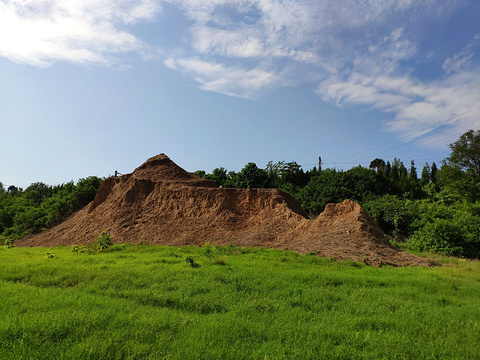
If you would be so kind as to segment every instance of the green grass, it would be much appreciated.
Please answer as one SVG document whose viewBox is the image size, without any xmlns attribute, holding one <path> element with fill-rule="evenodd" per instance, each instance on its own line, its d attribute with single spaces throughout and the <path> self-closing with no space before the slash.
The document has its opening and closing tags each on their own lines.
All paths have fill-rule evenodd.
<svg viewBox="0 0 480 360">
<path fill-rule="evenodd" d="M 248 249 L 228 247 L 217 249 L 212 253 L 204 248 L 192 247 L 179 248 L 139 245 L 116 245 L 105 252 L 92 255 L 71 252 L 69 248 L 0 248 L 0 359 L 480 359 L 480 262 L 445 258 L 436 259 L 448 263 L 446 267 L 376 268 L 353 262 L 342 262 L 289 252 L 254 248 Z M 199 267 L 192 267 L 185 260 L 189 255 Z"/>
</svg>

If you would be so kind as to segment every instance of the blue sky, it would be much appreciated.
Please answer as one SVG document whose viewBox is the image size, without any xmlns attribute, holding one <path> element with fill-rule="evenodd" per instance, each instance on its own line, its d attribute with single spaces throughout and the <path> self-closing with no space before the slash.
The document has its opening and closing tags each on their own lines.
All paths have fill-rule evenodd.
<svg viewBox="0 0 480 360">
<path fill-rule="evenodd" d="M 115 172 L 128 173 L 151 156 L 164 152 L 187 171 L 220 167 L 238 171 L 249 161 L 263 168 L 268 161 L 295 161 L 309 170 L 321 155 L 325 166 L 346 169 L 361 164 L 366 166 L 377 156 L 389 161 L 398 156 L 407 166 L 412 158 L 420 169 L 425 162 L 439 161 L 449 155 L 448 145 L 469 129 L 480 128 L 480 3 L 476 0 L 321 0 L 315 1 L 231 0 L 0 0 L 0 181 L 7 186 L 14 184 L 23 187 L 38 181 L 54 185 L 93 175 L 107 176 Z"/>
</svg>

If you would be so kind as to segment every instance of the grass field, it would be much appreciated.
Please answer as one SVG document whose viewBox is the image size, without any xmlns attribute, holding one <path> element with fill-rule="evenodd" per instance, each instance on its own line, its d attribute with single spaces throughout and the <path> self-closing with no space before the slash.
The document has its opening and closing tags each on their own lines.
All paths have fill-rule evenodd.
<svg viewBox="0 0 480 360">
<path fill-rule="evenodd" d="M 443 258 L 448 267 L 375 268 L 352 262 L 342 262 L 289 252 L 254 248 L 211 248 L 187 247 L 177 248 L 141 245 L 116 245 L 106 251 L 93 255 L 71 252 L 69 248 L 0 248 L 0 359 L 480 359 L 480 262 Z"/>
</svg>

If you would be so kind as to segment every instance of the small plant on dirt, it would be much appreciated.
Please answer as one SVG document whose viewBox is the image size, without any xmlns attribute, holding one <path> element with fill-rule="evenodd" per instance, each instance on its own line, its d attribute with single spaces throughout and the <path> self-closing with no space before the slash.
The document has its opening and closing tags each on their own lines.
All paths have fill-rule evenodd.
<svg viewBox="0 0 480 360">
<path fill-rule="evenodd" d="M 194 258 L 191 256 L 187 256 L 185 260 L 187 264 L 194 268 L 196 268 L 200 266 L 199 264 L 195 262 Z"/>
<path fill-rule="evenodd" d="M 106 231 L 102 231 L 97 237 L 96 246 L 97 251 L 102 251 L 108 248 L 113 244 L 111 239 L 111 235 L 107 232 Z"/>
</svg>

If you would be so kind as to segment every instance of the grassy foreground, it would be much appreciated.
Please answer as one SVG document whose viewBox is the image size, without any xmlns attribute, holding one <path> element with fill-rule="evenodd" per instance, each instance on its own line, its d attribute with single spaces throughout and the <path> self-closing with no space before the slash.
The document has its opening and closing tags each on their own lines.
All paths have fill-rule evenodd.
<svg viewBox="0 0 480 360">
<path fill-rule="evenodd" d="M 447 267 L 375 268 L 352 262 L 341 262 L 288 252 L 253 248 L 208 248 L 188 247 L 176 248 L 140 245 L 116 245 L 105 252 L 93 255 L 71 252 L 69 248 L 0 248 L 0 359 L 480 359 L 480 262 L 449 259 Z"/>
</svg>

